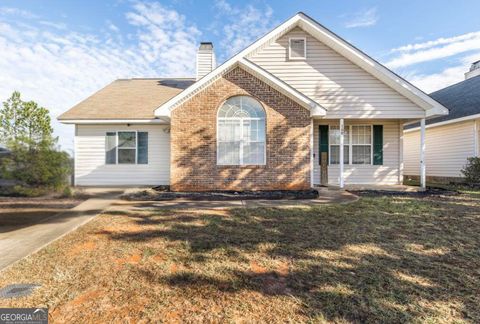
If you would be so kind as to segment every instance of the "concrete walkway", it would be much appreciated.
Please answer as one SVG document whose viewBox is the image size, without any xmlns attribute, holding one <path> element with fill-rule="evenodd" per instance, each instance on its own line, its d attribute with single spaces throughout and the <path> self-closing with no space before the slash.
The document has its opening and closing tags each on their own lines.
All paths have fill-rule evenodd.
<svg viewBox="0 0 480 324">
<path fill-rule="evenodd" d="M 17 261 L 39 250 L 50 243 L 83 225 L 92 219 L 111 204 L 124 190 L 115 189 L 104 189 L 106 190 L 96 192 L 97 197 L 89 199 L 69 210 L 52 216 L 35 225 L 4 233 L 0 233 L 0 271 Z"/>
<path fill-rule="evenodd" d="M 315 199 L 281 200 L 231 200 L 211 201 L 199 200 L 177 199 L 162 201 L 118 201 L 115 206 L 133 210 L 173 209 L 206 209 L 247 208 L 265 207 L 276 208 L 285 208 L 300 207 L 302 208 L 334 203 L 339 204 L 346 203 L 350 203 L 358 200 L 358 196 L 346 191 L 329 188 L 316 188 L 319 192 L 319 197 Z"/>
</svg>

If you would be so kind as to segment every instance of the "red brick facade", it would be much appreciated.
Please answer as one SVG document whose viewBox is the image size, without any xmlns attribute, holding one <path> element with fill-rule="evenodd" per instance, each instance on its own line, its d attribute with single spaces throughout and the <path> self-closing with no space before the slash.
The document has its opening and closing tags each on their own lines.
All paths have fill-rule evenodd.
<svg viewBox="0 0 480 324">
<path fill-rule="evenodd" d="M 170 180 L 172 191 L 238 190 L 305 189 L 310 188 L 310 120 L 309 111 L 266 84 L 240 68 L 236 68 L 174 110 L 171 116 L 171 165 Z M 223 102 L 230 97 L 237 95 L 249 95 L 260 101 L 266 112 L 266 166 L 220 166 L 216 164 L 216 122 L 217 112 Z"/>
</svg>

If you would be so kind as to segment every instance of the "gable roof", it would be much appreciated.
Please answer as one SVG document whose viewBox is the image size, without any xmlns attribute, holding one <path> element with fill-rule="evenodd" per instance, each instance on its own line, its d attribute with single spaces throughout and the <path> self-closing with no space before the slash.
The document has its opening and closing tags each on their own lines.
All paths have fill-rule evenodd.
<svg viewBox="0 0 480 324">
<path fill-rule="evenodd" d="M 257 50 L 263 45 L 284 35 L 297 26 L 303 29 L 334 50 L 348 59 L 415 103 L 426 111 L 426 117 L 448 114 L 448 110 L 439 103 L 420 90 L 364 53 L 317 22 L 303 13 L 300 12 L 277 27 L 228 60 L 187 89 L 158 107 L 155 111 L 156 116 L 165 118 L 169 118 L 171 111 L 213 82 L 233 67 L 239 64 L 249 54 Z"/>
<path fill-rule="evenodd" d="M 150 120 L 155 118 L 154 111 L 157 107 L 182 91 L 196 81 L 194 79 L 186 78 L 169 78 L 147 79 L 121 79 L 114 81 L 89 97 L 76 105 L 58 117 L 59 121 L 77 120 L 99 120 L 106 119 L 110 120 L 139 119 L 146 119 Z"/>
<path fill-rule="evenodd" d="M 437 91 L 430 94 L 431 97 L 439 102 L 449 109 L 449 115 L 430 119 L 426 121 L 426 125 L 431 125 L 441 123 L 475 115 L 480 115 L 480 75 L 465 80 Z M 419 127 L 418 123 L 405 126 L 405 129 L 410 129 Z"/>
</svg>

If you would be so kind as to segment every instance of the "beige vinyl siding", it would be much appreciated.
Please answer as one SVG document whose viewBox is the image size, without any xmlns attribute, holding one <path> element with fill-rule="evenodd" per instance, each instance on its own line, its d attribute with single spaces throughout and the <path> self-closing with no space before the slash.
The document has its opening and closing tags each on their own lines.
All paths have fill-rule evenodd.
<svg viewBox="0 0 480 324">
<path fill-rule="evenodd" d="M 170 141 L 169 126 L 161 125 L 132 125 L 129 127 L 125 125 L 76 125 L 75 148 L 75 184 L 81 186 L 101 186 L 124 185 L 164 185 L 169 184 L 170 164 Z M 143 131 L 148 132 L 148 164 L 105 164 L 105 134 L 109 131 Z"/>
<path fill-rule="evenodd" d="M 200 50 L 197 54 L 197 79 L 199 79 L 211 72 L 215 67 L 215 60 L 214 55 L 211 50 Z"/>
<path fill-rule="evenodd" d="M 477 157 L 480 157 L 480 119 L 478 119 L 475 121 L 476 125 L 476 129 L 475 127 L 476 135 L 476 144 L 475 142 L 476 148 L 475 153 Z"/>
<path fill-rule="evenodd" d="M 370 74 L 319 41 L 298 27 L 276 41 L 268 44 L 250 55 L 249 59 L 282 80 L 328 109 L 326 118 L 418 118 L 424 116 L 424 110 Z M 288 46 L 290 37 L 305 37 L 307 41 L 307 60 L 288 60 Z"/>
<path fill-rule="evenodd" d="M 399 183 L 399 144 L 400 122 L 397 120 L 345 120 L 345 126 L 352 125 L 383 125 L 383 139 L 384 143 L 383 158 L 383 165 L 344 165 L 345 180 L 345 184 L 369 184 L 390 185 Z M 319 146 L 319 125 L 339 125 L 339 121 L 314 120 L 314 151 L 315 155 L 314 162 L 314 184 L 320 184 Z M 329 165 L 328 170 L 329 184 L 335 185 L 339 185 L 339 165 Z"/>
<path fill-rule="evenodd" d="M 462 177 L 461 171 L 466 162 L 467 157 L 475 156 L 475 146 L 474 121 L 466 121 L 437 127 L 430 127 L 426 129 L 426 157 L 425 161 L 426 165 L 426 175 L 440 177 Z M 420 131 L 415 131 L 411 132 L 405 132 L 404 137 L 404 175 L 419 175 L 420 171 L 419 161 L 420 147 Z"/>
</svg>

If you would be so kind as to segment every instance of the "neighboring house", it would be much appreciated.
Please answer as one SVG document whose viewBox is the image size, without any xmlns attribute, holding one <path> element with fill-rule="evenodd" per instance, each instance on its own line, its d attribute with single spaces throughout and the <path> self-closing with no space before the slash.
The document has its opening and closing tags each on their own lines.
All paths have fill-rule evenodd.
<svg viewBox="0 0 480 324">
<path fill-rule="evenodd" d="M 339 185 L 350 184 L 402 184 L 402 135 L 404 123 L 449 114 L 447 109 L 424 93 L 303 13 L 294 16 L 216 68 L 212 43 L 202 43 L 197 56 L 197 79 L 139 79 L 117 80 L 60 116 L 60 122 L 75 124 L 75 184 L 82 185 L 170 185 L 173 190 L 224 190 L 304 189 L 321 184 Z"/>
<path fill-rule="evenodd" d="M 0 158 L 10 155 L 10 151 L 8 149 L 1 147 L 0 148 Z"/>
<path fill-rule="evenodd" d="M 466 80 L 435 92 L 429 95 L 450 110 L 449 116 L 438 117 L 427 121 L 426 132 L 426 156 L 427 178 L 433 181 L 458 181 L 462 178 L 461 169 L 465 166 L 468 157 L 478 157 L 480 152 L 480 60 L 472 64 L 470 71 L 465 74 Z M 405 175 L 415 178 L 419 176 L 419 155 L 420 131 L 418 125 L 414 124 L 405 127 L 404 143 Z"/>
</svg>

